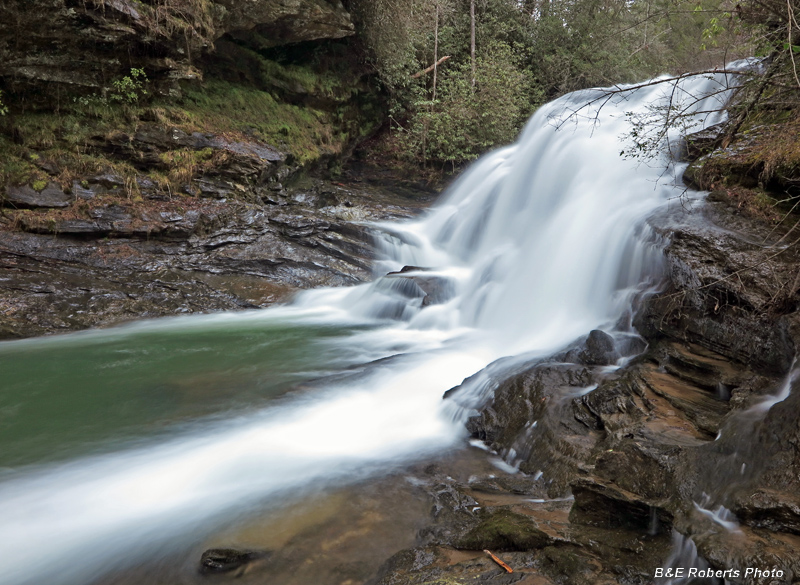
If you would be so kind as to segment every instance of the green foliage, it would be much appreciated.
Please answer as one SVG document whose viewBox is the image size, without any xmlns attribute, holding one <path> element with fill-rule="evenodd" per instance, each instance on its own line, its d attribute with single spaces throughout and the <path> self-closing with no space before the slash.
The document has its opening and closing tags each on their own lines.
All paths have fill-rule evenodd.
<svg viewBox="0 0 800 585">
<path fill-rule="evenodd" d="M 473 159 L 494 146 L 512 141 L 520 128 L 531 112 L 531 79 L 529 74 L 515 63 L 512 48 L 498 42 L 477 59 L 475 87 L 472 86 L 471 67 L 468 61 L 452 66 L 443 71 L 436 100 L 420 99 L 415 102 L 407 127 L 401 137 L 405 150 L 416 160 L 446 162 L 456 164 Z"/>
<path fill-rule="evenodd" d="M 161 108 L 163 119 L 188 131 L 216 132 L 235 131 L 251 135 L 292 153 L 302 164 L 317 159 L 322 155 L 339 153 L 344 147 L 348 136 L 343 137 L 335 132 L 335 113 L 287 103 L 274 97 L 270 93 L 250 87 L 216 80 L 209 82 L 203 87 L 187 89 L 184 99 L 176 104 Z"/>
<path fill-rule="evenodd" d="M 107 93 L 109 101 L 127 104 L 138 104 L 141 99 L 148 95 L 147 85 L 148 81 L 147 75 L 143 69 L 136 68 L 132 68 L 129 75 L 112 81 L 111 88 Z"/>
<path fill-rule="evenodd" d="M 2 97 L 2 91 L 0 91 L 0 116 L 4 116 L 8 114 L 8 109 L 6 105 L 4 103 Z"/>
<path fill-rule="evenodd" d="M 356 90 L 351 82 L 352 72 L 344 70 L 328 70 L 316 71 L 310 63 L 279 62 L 278 60 L 264 57 L 261 53 L 243 46 L 238 46 L 236 57 L 241 61 L 246 61 L 245 66 L 257 85 L 266 88 L 281 90 L 293 94 L 304 94 L 327 98 L 337 101 L 347 101 Z"/>
<path fill-rule="evenodd" d="M 550 98 L 575 90 L 633 80 L 648 75 L 647 53 L 643 51 L 636 52 L 636 42 L 631 31 L 623 31 L 631 17 L 626 3 L 604 3 L 594 0 L 582 0 L 575 3 L 561 3 L 551 2 L 548 14 L 530 25 L 531 51 L 537 58 L 531 65 L 532 73 L 545 94 Z"/>
<path fill-rule="evenodd" d="M 113 105 L 135 106 L 141 103 L 149 95 L 148 86 L 149 81 L 144 69 L 132 68 L 129 75 L 113 80 L 109 87 L 104 87 L 100 95 L 96 93 L 90 96 L 75 97 L 73 101 L 87 113 L 93 113 L 98 114 L 98 110 L 108 109 Z"/>
<path fill-rule="evenodd" d="M 419 67 L 421 57 L 420 52 L 429 45 L 427 37 L 431 33 L 430 20 L 432 3 L 421 0 L 358 0 L 351 3 L 350 10 L 359 27 L 360 35 L 371 51 L 371 57 L 380 77 L 388 91 L 395 96 L 414 84 L 410 77 Z"/>
<path fill-rule="evenodd" d="M 476 0 L 476 77 L 473 89 L 470 37 L 470 0 L 351 0 L 350 6 L 379 75 L 391 98 L 391 114 L 401 132 L 401 150 L 419 160 L 457 163 L 472 158 L 490 148 L 512 140 L 529 114 L 545 101 L 578 89 L 641 80 L 670 69 L 696 68 L 693 63 L 703 51 L 703 30 L 708 45 L 717 44 L 721 53 L 736 30 L 721 0 Z M 436 72 L 414 76 L 445 55 L 450 57 Z"/>
</svg>

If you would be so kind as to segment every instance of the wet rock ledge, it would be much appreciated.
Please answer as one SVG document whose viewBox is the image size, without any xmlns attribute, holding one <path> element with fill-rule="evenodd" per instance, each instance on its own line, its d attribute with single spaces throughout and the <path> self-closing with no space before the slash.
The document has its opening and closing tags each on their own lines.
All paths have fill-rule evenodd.
<svg viewBox="0 0 800 585">
<path fill-rule="evenodd" d="M 418 546 L 389 558 L 373 583 L 383 585 L 438 583 L 631 584 L 657 583 L 655 568 L 670 566 L 707 566 L 721 570 L 766 567 L 784 572 L 782 578 L 735 580 L 728 583 L 799 583 L 800 575 L 800 458 L 795 447 L 800 439 L 800 391 L 794 390 L 781 403 L 772 397 L 786 388 L 798 342 L 798 250 L 774 244 L 787 229 L 753 218 L 743 218 L 735 202 L 708 201 L 690 213 L 655 220 L 656 228 L 671 239 L 665 253 L 669 282 L 664 292 L 643 299 L 633 322 L 643 337 L 595 332 L 552 358 L 505 371 L 494 383 L 477 377 L 448 393 L 445 399 L 459 402 L 459 394 L 483 388 L 485 403 L 468 423 L 469 431 L 502 461 L 494 472 L 478 472 L 465 481 L 453 480 L 449 473 L 434 474 L 427 487 L 433 506 L 430 525 L 419 533 Z M 513 568 L 508 574 L 482 551 L 489 549 Z M 645 349 L 621 368 L 607 368 L 621 355 L 633 355 Z"/>
<path fill-rule="evenodd" d="M 800 583 L 800 424 L 800 388 L 782 394 L 793 377 L 793 360 L 798 342 L 797 292 L 789 288 L 797 276 L 798 251 L 764 244 L 782 237 L 769 223 L 741 217 L 737 204 L 716 200 L 685 214 L 656 218 L 653 225 L 671 240 L 665 252 L 668 282 L 663 292 L 641 299 L 633 323 L 640 334 L 594 331 L 550 358 L 524 364 L 502 361 L 446 393 L 445 400 L 468 404 L 476 393 L 484 399 L 466 425 L 476 447 L 403 470 L 399 475 L 358 487 L 348 500 L 357 509 L 337 518 L 343 525 L 332 533 L 314 525 L 305 536 L 268 551 L 268 556 L 218 578 L 219 583 L 307 582 L 298 574 L 321 566 L 332 575 L 325 582 L 349 582 L 370 585 L 455 585 L 482 584 L 567 585 L 678 585 L 655 577 L 657 567 L 704 567 L 722 571 L 756 567 L 783 572 L 781 577 L 728 579 L 727 583 L 769 585 Z M 393 493 L 386 505 L 404 511 L 410 526 L 396 530 L 415 540 L 383 561 L 354 563 L 351 541 L 362 525 L 358 515 L 373 512 L 357 490 L 390 491 L 389 487 L 413 491 L 414 505 Z M 424 276 L 424 271 L 410 267 L 391 278 Z M 695 579 L 686 585 L 721 585 L 721 579 Z M 484 551 L 488 550 L 513 569 L 510 574 Z M 239 544 L 233 541 L 214 542 L 215 547 Z M 609 367 L 630 355 L 621 367 Z M 373 550 L 370 542 L 357 550 Z"/>
<path fill-rule="evenodd" d="M 0 338 L 16 338 L 111 325 L 129 320 L 178 314 L 256 308 L 289 299 L 297 290 L 315 287 L 351 285 L 371 279 L 370 265 L 373 253 L 373 234 L 364 221 L 410 217 L 431 200 L 431 193 L 405 192 L 397 193 L 354 180 L 346 184 L 306 178 L 290 189 L 274 183 L 256 200 L 169 196 L 133 201 L 124 197 L 125 184 L 113 175 L 101 175 L 75 186 L 66 208 L 6 211 L 6 220 L 0 226 Z M 46 188 L 38 197 L 49 197 Z"/>
</svg>

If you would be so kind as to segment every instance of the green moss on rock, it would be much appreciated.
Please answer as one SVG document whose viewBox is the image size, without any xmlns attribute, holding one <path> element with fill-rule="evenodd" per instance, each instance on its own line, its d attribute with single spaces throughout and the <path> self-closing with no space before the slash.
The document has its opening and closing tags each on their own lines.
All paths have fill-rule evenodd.
<svg viewBox="0 0 800 585">
<path fill-rule="evenodd" d="M 534 521 L 527 516 L 519 514 L 507 509 L 501 509 L 492 512 L 478 525 L 458 540 L 455 544 L 456 548 L 470 550 L 523 551 L 540 548 L 551 542 L 551 538 L 537 527 Z"/>
<path fill-rule="evenodd" d="M 142 179 L 167 194 L 194 195 L 200 193 L 194 182 L 204 176 L 217 177 L 224 173 L 229 185 L 208 187 L 249 201 L 255 197 L 242 191 L 255 186 L 256 179 L 233 177 L 227 154 L 213 149 L 161 142 L 154 148 L 135 139 L 140 132 L 176 132 L 191 135 L 198 133 L 214 143 L 250 145 L 279 153 L 287 168 L 280 175 L 282 182 L 301 169 L 334 162 L 381 122 L 383 111 L 378 94 L 359 81 L 361 73 L 352 66 L 347 74 L 341 72 L 353 58 L 351 49 L 342 45 L 332 63 L 318 63 L 312 46 L 288 59 L 271 59 L 245 47 L 237 49 L 251 56 L 260 73 L 256 80 L 246 75 L 244 64 L 237 71 L 231 63 L 228 76 L 210 74 L 205 82 L 185 83 L 181 96 L 157 95 L 156 91 L 147 91 L 150 102 L 118 103 L 103 99 L 69 100 L 58 112 L 32 111 L 17 113 L 12 119 L 13 131 L 0 136 L 5 156 L 0 166 L 0 186 L 55 182 L 66 190 L 92 176 L 113 173 L 135 189 Z M 262 183 L 269 174 L 257 178 Z"/>
</svg>

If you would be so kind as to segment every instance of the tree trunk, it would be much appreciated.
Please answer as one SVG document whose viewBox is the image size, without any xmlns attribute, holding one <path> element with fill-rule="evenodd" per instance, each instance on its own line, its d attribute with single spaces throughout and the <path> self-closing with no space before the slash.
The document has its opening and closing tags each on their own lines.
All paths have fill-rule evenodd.
<svg viewBox="0 0 800 585">
<path fill-rule="evenodd" d="M 470 19 L 471 23 L 470 48 L 471 66 L 472 78 L 471 83 L 472 89 L 474 92 L 476 80 L 476 34 L 475 11 L 475 0 L 470 0 Z"/>
<path fill-rule="evenodd" d="M 438 1 L 436 5 L 435 26 L 434 58 L 433 80 L 432 93 L 432 101 L 436 101 L 436 96 L 437 76 L 439 60 L 438 53 L 438 42 L 439 20 L 439 6 Z"/>
</svg>

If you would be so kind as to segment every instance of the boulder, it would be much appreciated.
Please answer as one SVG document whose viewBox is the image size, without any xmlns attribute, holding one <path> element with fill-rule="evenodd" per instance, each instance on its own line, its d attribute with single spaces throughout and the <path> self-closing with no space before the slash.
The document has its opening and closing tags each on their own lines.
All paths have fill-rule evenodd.
<svg viewBox="0 0 800 585">
<path fill-rule="evenodd" d="M 619 357 L 616 351 L 614 340 L 610 335 L 600 330 L 592 330 L 589 335 L 586 341 L 586 348 L 582 355 L 583 361 L 588 365 L 607 365 L 613 363 Z"/>
</svg>

